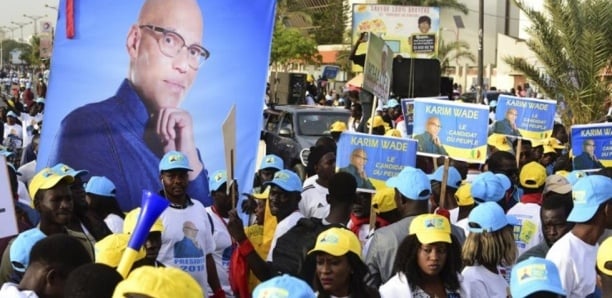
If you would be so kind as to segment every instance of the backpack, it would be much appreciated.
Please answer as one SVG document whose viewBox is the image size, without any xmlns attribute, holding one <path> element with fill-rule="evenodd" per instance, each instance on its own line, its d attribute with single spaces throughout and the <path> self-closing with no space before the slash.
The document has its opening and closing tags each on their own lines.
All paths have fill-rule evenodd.
<svg viewBox="0 0 612 298">
<path fill-rule="evenodd" d="M 321 219 L 317 218 L 301 218 L 298 223 L 283 235 L 277 239 L 276 245 L 273 251 L 273 260 L 272 267 L 274 274 L 289 274 L 307 280 L 310 270 L 306 269 L 305 263 L 308 252 L 314 247 L 318 235 L 323 231 L 329 228 L 342 226 L 337 224 L 329 225 L 324 225 Z"/>
</svg>

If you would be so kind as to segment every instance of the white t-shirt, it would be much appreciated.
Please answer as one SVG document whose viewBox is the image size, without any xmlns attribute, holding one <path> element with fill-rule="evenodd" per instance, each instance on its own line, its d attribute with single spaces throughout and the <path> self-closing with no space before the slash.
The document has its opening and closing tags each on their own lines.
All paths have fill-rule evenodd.
<svg viewBox="0 0 612 298">
<path fill-rule="evenodd" d="M 566 292 L 568 298 L 577 297 L 585 297 L 591 294 L 595 291 L 596 283 L 596 270 L 595 270 L 598 245 L 591 245 L 576 237 L 571 231 L 563 236 L 551 247 L 546 256 L 546 258 L 555 264 L 558 268 L 562 286 Z"/>
<path fill-rule="evenodd" d="M 514 236 L 518 251 L 518 255 L 522 255 L 526 251 L 545 240 L 541 230 L 540 207 L 538 204 L 532 203 L 525 203 L 519 202 L 512 207 L 507 213 L 509 215 L 515 215 L 520 222 L 520 225 L 514 227 Z"/>
<path fill-rule="evenodd" d="M 5 282 L 0 289 L 0 297 L 13 298 L 38 298 L 37 294 L 33 291 L 27 290 L 19 290 L 18 285 L 10 282 Z"/>
<path fill-rule="evenodd" d="M 327 194 L 329 193 L 327 188 L 320 185 L 316 181 L 310 185 L 305 187 L 301 195 L 301 199 L 298 205 L 299 210 L 305 217 L 310 218 L 310 217 L 321 218 L 321 219 L 327 217 L 329 210 L 329 205 L 327 201 Z"/>
<path fill-rule="evenodd" d="M 29 206 L 32 206 L 33 204 L 32 198 L 30 196 L 27 188 L 24 182 L 20 181 L 18 181 L 18 201 Z"/>
<path fill-rule="evenodd" d="M 219 280 L 224 291 L 227 297 L 234 297 L 229 281 L 229 265 L 231 256 L 233 252 L 232 240 L 226 225 L 229 220 L 228 218 L 222 218 L 212 210 L 212 207 L 207 207 L 205 211 L 209 214 L 214 226 L 213 239 L 215 246 L 215 250 L 213 254 Z M 208 285 L 207 290 L 209 298 L 214 293 Z"/>
<path fill-rule="evenodd" d="M 23 139 L 22 128 L 20 125 L 16 124 L 10 125 L 7 123 L 5 123 L 4 126 L 4 139 L 6 139 L 9 135 L 10 134 L 17 136 L 19 139 Z"/>
<path fill-rule="evenodd" d="M 215 249 L 209 222 L 204 206 L 199 201 L 191 199 L 193 204 L 184 209 L 169 207 L 160 215 L 164 228 L 162 235 L 162 244 L 157 260 L 165 265 L 179 268 L 188 273 L 199 283 L 202 289 L 205 289 L 207 284 L 206 255 L 213 253 Z"/>
<path fill-rule="evenodd" d="M 277 240 L 283 235 L 290 229 L 295 226 L 300 219 L 304 217 L 300 212 L 296 211 L 285 218 L 278 223 L 275 230 L 269 251 L 267 256 L 266 261 L 271 262 L 273 261 L 273 251 L 275 247 Z"/>
<path fill-rule="evenodd" d="M 122 233 L 123 233 L 123 226 L 124 220 L 119 216 L 115 214 L 111 213 L 109 214 L 108 214 L 104 220 L 104 221 L 107 226 L 111 231 L 113 234 Z"/>
<path fill-rule="evenodd" d="M 367 252 L 367 245 L 369 244 L 368 241 L 371 237 L 370 232 L 370 225 L 367 223 L 360 226 L 357 235 L 362 247 L 362 256 L 365 256 Z M 352 229 L 353 225 L 353 221 L 348 221 L 350 222 L 346 225 L 348 229 Z M 373 236 L 373 231 L 372 234 Z"/>
<path fill-rule="evenodd" d="M 466 217 L 462 219 L 453 224 L 463 229 L 466 237 L 466 239 L 470 232 L 469 229 L 469 217 Z"/>
<path fill-rule="evenodd" d="M 18 180 L 19 180 L 28 185 L 33 177 L 36 173 L 36 164 L 37 166 L 36 160 L 32 160 L 32 161 L 22 165 L 18 168 L 18 172 L 21 173 L 21 176 L 18 176 Z"/>
<path fill-rule="evenodd" d="M 318 179 L 318 175 L 315 174 L 315 175 L 309 177 L 304 180 L 303 185 L 304 188 L 314 183 Z"/>
<path fill-rule="evenodd" d="M 410 298 L 414 297 L 410 286 L 404 273 L 400 272 L 390 278 L 387 282 L 380 286 L 379 291 L 381 298 L 395 298 L 397 297 Z M 465 293 L 464 287 L 464 282 L 460 274 L 459 276 L 460 288 L 455 293 L 460 295 L 460 297 L 468 297 Z M 447 295 L 449 292 L 447 289 Z"/>
<path fill-rule="evenodd" d="M 475 298 L 507 298 L 510 294 L 508 282 L 505 279 L 501 274 L 497 274 L 490 271 L 483 266 L 467 266 L 462 270 L 463 283 L 466 293 L 466 297 Z"/>
<path fill-rule="evenodd" d="M 23 125 L 22 130 L 23 142 L 23 146 L 24 148 L 28 145 L 30 144 L 32 136 L 33 126 L 37 123 L 43 120 L 43 114 L 39 113 L 37 115 L 33 116 L 32 116 L 27 113 L 21 113 L 21 114 L 20 118 Z"/>
</svg>

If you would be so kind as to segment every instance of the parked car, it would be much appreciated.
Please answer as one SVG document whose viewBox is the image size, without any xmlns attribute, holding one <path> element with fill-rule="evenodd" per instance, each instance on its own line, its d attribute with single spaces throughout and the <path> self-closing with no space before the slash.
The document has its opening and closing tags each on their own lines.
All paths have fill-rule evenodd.
<svg viewBox="0 0 612 298">
<path fill-rule="evenodd" d="M 507 92 L 491 91 L 487 91 L 485 95 L 486 95 L 487 101 L 484 101 L 484 103 L 489 103 L 494 100 L 497 101 L 498 98 L 501 94 L 514 96 L 512 95 L 514 94 Z M 472 103 L 476 103 L 476 92 L 468 92 L 461 94 L 457 100 L 459 100 L 463 102 Z"/>
<path fill-rule="evenodd" d="M 283 159 L 285 168 L 293 170 L 304 180 L 306 174 L 305 167 L 301 160 L 305 158 L 301 155 L 303 149 L 307 149 L 314 145 L 317 139 L 323 136 L 330 136 L 329 129 L 332 123 L 338 121 L 342 121 L 346 122 L 350 116 L 350 111 L 341 107 L 329 107 L 297 105 L 280 105 L 264 110 L 264 124 L 261 138 L 266 142 L 266 154 L 276 154 Z"/>
</svg>

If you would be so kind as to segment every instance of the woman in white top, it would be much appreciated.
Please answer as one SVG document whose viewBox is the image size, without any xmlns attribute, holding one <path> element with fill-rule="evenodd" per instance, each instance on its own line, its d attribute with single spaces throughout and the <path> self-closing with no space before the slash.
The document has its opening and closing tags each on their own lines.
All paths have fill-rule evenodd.
<svg viewBox="0 0 612 298">
<path fill-rule="evenodd" d="M 515 262 L 517 255 L 517 249 L 513 233 L 513 225 L 519 224 L 517 219 L 510 215 L 505 215 L 501 206 L 494 202 L 486 202 L 479 205 L 472 210 L 468 218 L 469 234 L 463 247 L 462 254 L 463 263 L 466 266 L 462 272 L 467 293 L 467 297 L 500 298 L 510 297 L 509 286 L 503 271 L 512 266 Z"/>
<path fill-rule="evenodd" d="M 115 186 L 113 182 L 104 176 L 92 176 L 86 185 L 85 190 L 86 195 L 85 198 L 90 210 L 94 212 L 98 218 L 102 219 L 112 233 L 122 233 L 123 229 L 123 224 L 125 216 L 121 210 L 115 196 Z"/>
<path fill-rule="evenodd" d="M 451 235 L 450 223 L 446 217 L 435 214 L 423 214 L 414 218 L 410 225 L 409 234 L 402 242 L 398 248 L 394 266 L 395 275 L 379 288 L 381 297 L 406 297 L 415 298 L 448 297 L 453 298 L 466 297 L 461 285 L 461 278 L 459 273 L 461 266 L 461 250 L 460 245 L 455 237 Z"/>
</svg>

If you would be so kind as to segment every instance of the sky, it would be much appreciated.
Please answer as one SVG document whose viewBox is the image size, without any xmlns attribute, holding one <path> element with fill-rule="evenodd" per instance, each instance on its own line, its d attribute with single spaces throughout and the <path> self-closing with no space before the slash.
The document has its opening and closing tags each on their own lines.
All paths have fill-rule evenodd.
<svg viewBox="0 0 612 298">
<path fill-rule="evenodd" d="M 25 14 L 35 17 L 47 15 L 47 16 L 38 20 L 38 29 L 40 32 L 40 22 L 44 20 L 51 21 L 54 27 L 57 19 L 57 10 L 45 7 L 45 5 L 56 7 L 58 6 L 59 0 L 21 0 L 17 1 L 11 0 L 0 0 L 0 30 L 5 30 L 1 27 L 7 26 L 12 27 L 17 27 L 10 22 L 24 23 L 33 21 L 32 20 L 23 16 Z M 27 40 L 34 32 L 34 23 L 23 26 L 23 38 Z M 18 39 L 21 38 L 21 33 L 20 29 L 14 30 L 14 38 Z M 10 31 L 6 33 L 6 37 L 10 39 Z"/>
</svg>

